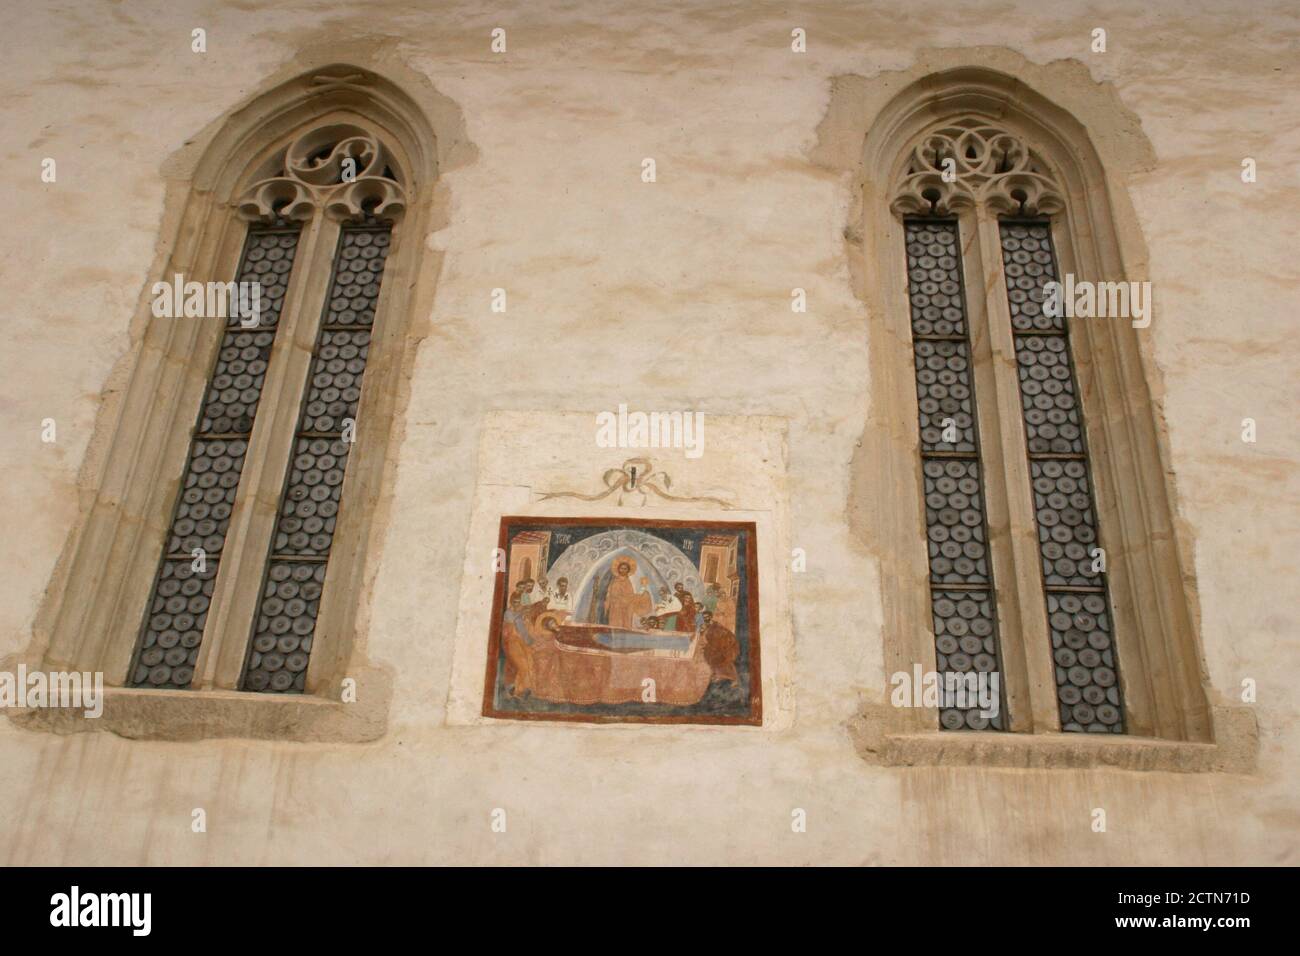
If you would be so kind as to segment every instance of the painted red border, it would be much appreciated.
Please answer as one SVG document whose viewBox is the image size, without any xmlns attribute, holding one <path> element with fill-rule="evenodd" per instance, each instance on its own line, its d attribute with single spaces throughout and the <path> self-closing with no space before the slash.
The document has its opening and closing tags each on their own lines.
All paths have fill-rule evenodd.
<svg viewBox="0 0 1300 956">
<path fill-rule="evenodd" d="M 510 712 L 500 711 L 494 708 L 494 688 L 501 643 L 502 609 L 508 570 L 496 571 L 482 712 L 485 717 L 509 720 L 563 721 L 601 724 L 616 723 L 726 725 L 762 725 L 761 643 L 759 625 L 759 603 L 756 523 L 740 522 L 629 518 L 620 516 L 571 518 L 514 515 L 501 517 L 498 544 L 503 554 L 508 546 L 508 533 L 515 524 L 542 525 L 559 528 L 581 528 L 594 526 L 641 527 L 681 527 L 705 530 L 744 530 L 750 532 L 746 536 L 746 587 L 748 616 L 750 711 L 747 715 L 725 716 L 695 715 L 631 716 Z"/>
</svg>

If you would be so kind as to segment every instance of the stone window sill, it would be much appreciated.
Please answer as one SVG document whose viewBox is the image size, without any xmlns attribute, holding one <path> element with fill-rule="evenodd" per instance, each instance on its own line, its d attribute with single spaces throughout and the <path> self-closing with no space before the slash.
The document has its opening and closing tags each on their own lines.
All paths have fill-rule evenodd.
<svg viewBox="0 0 1300 956">
<path fill-rule="evenodd" d="M 392 682 L 386 672 L 371 668 L 357 674 L 356 702 L 349 703 L 314 695 L 282 695 L 220 690 L 190 691 L 105 687 L 102 715 L 94 718 L 86 717 L 82 708 L 22 708 L 8 712 L 14 722 L 28 730 L 61 734 L 104 731 L 129 739 L 183 741 L 224 738 L 262 739 L 279 741 L 360 743 L 377 740 L 386 733 Z"/>
<path fill-rule="evenodd" d="M 1060 770 L 1103 768 L 1137 771 L 1198 773 L 1209 772 L 1248 774 L 1256 771 L 1258 752 L 1258 732 L 1254 713 L 1249 707 L 1214 707 L 1215 742 L 1199 743 L 1130 736 L 1065 733 L 1019 734 L 992 732 L 899 731 L 889 729 L 890 707 L 877 708 L 862 715 L 849 728 L 856 750 L 865 761 L 884 766 L 919 767 L 960 766 Z"/>
</svg>

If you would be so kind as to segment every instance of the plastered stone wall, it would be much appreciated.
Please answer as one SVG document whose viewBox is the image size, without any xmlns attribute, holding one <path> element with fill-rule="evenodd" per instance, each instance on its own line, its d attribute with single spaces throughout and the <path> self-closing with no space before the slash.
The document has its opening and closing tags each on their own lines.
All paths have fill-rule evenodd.
<svg viewBox="0 0 1300 956">
<path fill-rule="evenodd" d="M 128 374 L 137 306 L 162 254 L 165 166 L 171 156 L 270 81 L 328 53 L 389 75 L 419 74 L 462 111 L 469 148 L 443 172 L 442 212 L 428 245 L 443 253 L 431 313 L 420 317 L 394 472 L 358 626 L 368 659 L 395 674 L 388 734 L 371 744 L 293 744 L 258 741 L 139 742 L 100 732 L 59 735 L 0 722 L 0 861 L 7 863 L 1083 863 L 1295 863 L 1300 855 L 1296 581 L 1300 548 L 1296 427 L 1297 188 L 1300 17 L 1292 4 L 1150 4 L 952 3 L 927 11 L 905 4 L 616 4 L 292 3 L 27 4 L 4 2 L 1 272 L 7 355 L 0 394 L 5 531 L 0 549 L 0 659 L 27 651 L 40 599 L 91 490 L 86 481 L 112 430 L 100 420 Z M 851 494 L 888 506 L 890 488 L 851 489 L 851 465 L 866 416 L 873 319 L 854 290 L 847 230 L 853 230 L 853 173 L 826 161 L 827 117 L 836 83 L 863 84 L 876 107 L 931 65 L 987 65 L 1017 75 L 1081 119 L 1137 213 L 1156 299 L 1144 357 L 1161 408 L 1184 548 L 1191 554 L 1211 700 L 1232 703 L 1244 678 L 1258 681 L 1259 760 L 1255 774 L 875 766 L 860 757 L 848 728 L 884 696 L 880 595 L 891 579 L 848 520 Z M 614 410 L 619 404 L 782 422 L 789 543 L 807 551 L 808 571 L 788 576 L 792 711 L 788 725 L 762 733 L 718 728 L 621 728 L 449 720 L 458 623 L 485 425 L 491 412 Z M 508 289 L 508 314 L 490 312 L 492 288 Z M 1258 183 L 1240 182 L 1242 157 L 1259 161 Z M 57 159 L 58 183 L 40 182 L 41 158 Z M 808 314 L 790 313 L 793 287 L 808 291 Z M 508 53 L 490 53 L 492 28 L 507 29 Z M 1089 52 L 1094 27 L 1108 30 L 1108 52 Z M 807 30 L 808 53 L 790 52 L 792 28 Z M 1241 443 L 1242 418 L 1258 421 L 1258 443 Z M 193 28 L 207 29 L 208 53 L 190 52 Z M 1107 810 L 1108 833 L 1091 832 L 1092 808 Z M 58 442 L 40 443 L 42 419 L 57 421 Z M 507 809 L 509 831 L 493 834 L 490 813 Z M 808 812 L 807 833 L 791 832 L 792 809 Z M 207 810 L 207 833 L 190 832 L 195 807 Z M 645 157 L 657 160 L 657 183 L 640 181 Z M 1150 146 L 1144 157 L 1124 146 L 1138 133 Z M 587 460 L 572 469 L 575 484 L 594 476 Z"/>
</svg>

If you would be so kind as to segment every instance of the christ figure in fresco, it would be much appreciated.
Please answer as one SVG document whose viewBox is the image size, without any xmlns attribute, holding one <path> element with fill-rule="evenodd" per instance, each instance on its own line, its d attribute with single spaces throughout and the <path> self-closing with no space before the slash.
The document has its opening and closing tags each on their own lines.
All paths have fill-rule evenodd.
<svg viewBox="0 0 1300 956">
<path fill-rule="evenodd" d="M 636 563 L 630 559 L 624 558 L 616 561 L 613 568 L 614 576 L 609 585 L 605 599 L 606 620 L 610 627 L 622 629 L 632 629 L 637 621 L 650 611 L 650 596 L 648 591 L 638 592 L 632 581 L 632 575 L 636 569 Z"/>
</svg>

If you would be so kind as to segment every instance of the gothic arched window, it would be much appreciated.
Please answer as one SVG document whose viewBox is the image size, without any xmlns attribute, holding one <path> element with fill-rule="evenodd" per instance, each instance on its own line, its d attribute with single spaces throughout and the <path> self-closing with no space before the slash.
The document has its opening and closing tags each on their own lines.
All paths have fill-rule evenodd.
<svg viewBox="0 0 1300 956">
<path fill-rule="evenodd" d="M 109 685 L 144 689 L 297 692 L 335 697 L 344 677 L 378 673 L 352 654 L 368 536 L 387 460 L 420 253 L 438 161 L 437 145 L 422 108 L 387 80 L 360 68 L 333 64 L 284 83 L 231 114 L 194 165 L 163 274 L 140 326 L 138 353 L 102 465 L 99 487 L 43 611 L 47 665 L 102 670 Z M 284 733 L 284 721 L 260 713 L 232 732 Z"/>
<path fill-rule="evenodd" d="M 896 626 L 909 632 L 888 655 L 896 670 L 930 662 L 954 686 L 997 675 L 1001 698 L 994 717 L 975 701 L 942 697 L 936 718 L 942 728 L 1031 732 L 1076 731 L 1208 741 L 1210 724 L 1159 447 L 1156 416 L 1142 369 L 1137 337 L 1151 317 L 1133 313 L 1071 318 L 1065 297 L 1090 285 L 1101 295 L 1128 294 L 1128 284 L 1101 164 L 1078 123 L 1006 76 L 972 69 L 915 84 L 885 107 L 866 139 L 866 161 L 884 180 L 868 186 L 867 231 L 877 245 L 886 340 L 873 357 L 882 393 L 903 419 L 917 423 L 910 436 L 880 427 L 881 448 L 914 460 L 916 489 L 899 491 L 916 509 L 892 518 L 891 559 L 902 582 L 925 582 L 926 607 L 909 592 L 890 599 Z"/>
<path fill-rule="evenodd" d="M 335 530 L 343 518 L 345 469 L 357 434 L 357 417 L 390 240 L 405 203 L 400 167 L 376 134 L 363 125 L 332 122 L 310 126 L 273 154 L 238 200 L 239 214 L 250 223 L 235 281 L 257 285 L 258 293 L 247 298 L 266 307 L 228 317 L 194 433 L 176 505 L 129 675 L 130 686 L 189 688 L 202 655 L 204 634 L 214 604 L 228 605 L 233 633 L 252 633 L 239 685 L 243 690 L 288 692 L 304 690 Z M 246 462 L 251 458 L 266 472 L 282 475 L 275 521 L 245 492 L 243 513 L 236 512 Z M 221 573 L 228 542 L 249 553 L 268 552 L 260 599 L 249 601 L 247 576 L 238 581 Z M 268 427 L 256 428 L 263 385 L 279 380 L 277 405 L 299 409 L 286 464 L 284 452 L 289 415 L 271 415 Z M 325 287 L 293 279 L 330 274 Z"/>
</svg>

